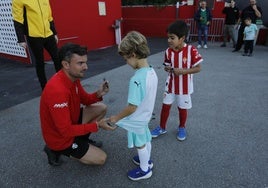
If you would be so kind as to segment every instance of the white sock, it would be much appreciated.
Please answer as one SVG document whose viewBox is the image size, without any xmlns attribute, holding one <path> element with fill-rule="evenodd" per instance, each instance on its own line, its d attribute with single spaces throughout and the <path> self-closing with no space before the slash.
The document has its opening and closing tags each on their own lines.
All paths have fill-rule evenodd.
<svg viewBox="0 0 268 188">
<path fill-rule="evenodd" d="M 149 159 L 150 161 L 151 155 L 151 142 L 147 142 L 146 144 L 147 152 L 148 150 Z"/>
<path fill-rule="evenodd" d="M 149 162 L 149 156 L 146 145 L 145 146 L 145 147 L 141 149 L 136 149 L 138 150 L 138 154 L 140 161 L 140 167 L 143 171 L 147 172 L 149 167 L 148 160 Z"/>
</svg>

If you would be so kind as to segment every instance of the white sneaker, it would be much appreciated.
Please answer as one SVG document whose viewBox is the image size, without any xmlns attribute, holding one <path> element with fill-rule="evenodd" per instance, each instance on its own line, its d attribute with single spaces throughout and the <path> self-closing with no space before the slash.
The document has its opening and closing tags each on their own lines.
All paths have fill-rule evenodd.
<svg viewBox="0 0 268 188">
<path fill-rule="evenodd" d="M 204 45 L 204 48 L 207 49 L 208 48 L 207 45 Z"/>
<path fill-rule="evenodd" d="M 197 48 L 201 48 L 201 45 L 198 45 Z"/>
</svg>

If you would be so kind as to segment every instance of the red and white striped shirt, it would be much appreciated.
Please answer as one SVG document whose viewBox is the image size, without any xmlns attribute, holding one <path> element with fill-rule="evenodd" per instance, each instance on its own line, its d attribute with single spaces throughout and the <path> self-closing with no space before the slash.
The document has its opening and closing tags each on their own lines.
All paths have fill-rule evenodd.
<svg viewBox="0 0 268 188">
<path fill-rule="evenodd" d="M 202 56 L 200 55 L 195 47 L 191 45 L 185 44 L 185 45 L 182 49 L 178 51 L 174 51 L 172 48 L 168 48 L 165 53 L 165 63 L 169 64 L 173 68 L 178 68 L 189 69 L 196 66 L 203 61 Z M 173 93 L 179 95 L 193 94 L 193 74 L 188 74 L 176 76 L 174 73 L 169 73 L 168 78 L 167 76 L 165 91 L 169 93 Z"/>
</svg>

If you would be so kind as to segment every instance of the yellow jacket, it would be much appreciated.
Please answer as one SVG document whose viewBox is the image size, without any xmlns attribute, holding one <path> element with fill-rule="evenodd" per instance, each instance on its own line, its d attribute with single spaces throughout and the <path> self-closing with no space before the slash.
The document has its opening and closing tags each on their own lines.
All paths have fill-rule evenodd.
<svg viewBox="0 0 268 188">
<path fill-rule="evenodd" d="M 49 0 L 13 0 L 12 3 L 12 14 L 15 28 L 18 39 L 18 42 L 23 42 L 25 41 L 24 36 L 25 35 L 32 37 L 37 37 L 46 38 L 56 33 L 53 20 L 50 4 L 49 5 Z"/>
</svg>

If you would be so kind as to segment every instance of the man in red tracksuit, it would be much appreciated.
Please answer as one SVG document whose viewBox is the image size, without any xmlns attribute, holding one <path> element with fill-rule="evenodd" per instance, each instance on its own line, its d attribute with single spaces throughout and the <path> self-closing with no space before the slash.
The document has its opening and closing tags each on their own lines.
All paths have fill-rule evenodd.
<svg viewBox="0 0 268 188">
<path fill-rule="evenodd" d="M 99 165 L 104 164 L 107 156 L 105 152 L 99 148 L 101 144 L 89 139 L 89 134 L 92 132 L 97 132 L 100 127 L 106 130 L 113 130 L 114 128 L 108 125 L 106 121 L 108 119 L 103 119 L 106 113 L 107 108 L 105 104 L 99 102 L 105 94 L 109 91 L 108 83 L 106 80 L 95 93 L 87 93 L 81 85 L 80 78 L 83 78 L 84 74 L 87 69 L 87 49 L 76 44 L 69 43 L 63 46 L 59 51 L 59 55 L 62 65 L 62 69 L 51 78 L 45 87 L 40 100 L 40 113 L 41 127 L 44 140 L 46 144 L 44 150 L 48 156 L 48 160 L 49 164 L 56 166 L 61 164 L 60 157 L 61 154 L 77 159 L 81 162 L 87 164 L 95 164 Z"/>
</svg>

